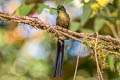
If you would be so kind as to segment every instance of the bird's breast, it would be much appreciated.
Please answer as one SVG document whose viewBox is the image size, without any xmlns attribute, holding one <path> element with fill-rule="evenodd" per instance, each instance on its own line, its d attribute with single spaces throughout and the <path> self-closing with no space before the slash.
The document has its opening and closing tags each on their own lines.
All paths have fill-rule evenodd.
<svg viewBox="0 0 120 80">
<path fill-rule="evenodd" d="M 65 28 L 68 28 L 69 24 L 69 18 L 67 17 L 68 16 L 62 13 L 59 15 L 58 15 L 57 19 L 57 23 L 56 24 Z"/>
</svg>

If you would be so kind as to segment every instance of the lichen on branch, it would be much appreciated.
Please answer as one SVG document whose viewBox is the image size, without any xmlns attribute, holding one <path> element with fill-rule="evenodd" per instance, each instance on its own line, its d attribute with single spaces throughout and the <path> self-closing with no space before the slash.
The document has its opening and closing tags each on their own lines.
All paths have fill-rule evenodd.
<svg viewBox="0 0 120 80">
<path fill-rule="evenodd" d="M 91 50 L 94 49 L 94 44 L 95 44 L 94 42 L 96 38 L 96 37 L 94 33 L 82 33 L 74 32 L 70 30 L 65 29 L 59 26 L 53 26 L 45 23 L 38 18 L 36 17 L 23 16 L 11 15 L 4 13 L 0 12 L 0 20 L 3 21 L 10 21 L 18 23 L 22 23 L 30 25 L 34 27 L 36 27 L 40 29 L 45 30 L 48 32 L 49 32 L 62 39 L 72 39 L 78 41 L 87 45 L 90 46 Z M 120 39 L 117 39 L 112 37 L 108 35 L 106 36 L 102 35 L 98 35 L 99 37 L 98 41 L 98 45 L 97 45 L 99 50 L 103 53 L 104 51 L 104 53 L 108 52 L 106 53 L 117 55 L 115 56 L 120 56 Z M 79 40 L 78 38 L 83 38 L 83 40 Z"/>
</svg>

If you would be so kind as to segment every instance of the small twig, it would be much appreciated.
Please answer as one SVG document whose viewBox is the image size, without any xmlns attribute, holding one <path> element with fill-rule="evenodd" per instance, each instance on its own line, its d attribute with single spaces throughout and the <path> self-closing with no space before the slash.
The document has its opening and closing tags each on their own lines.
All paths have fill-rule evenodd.
<svg viewBox="0 0 120 80">
<path fill-rule="evenodd" d="M 77 58 L 77 61 L 75 71 L 74 75 L 73 80 L 76 80 L 76 77 L 78 66 L 80 55 L 80 50 L 79 50 Z"/>
<path fill-rule="evenodd" d="M 115 49 L 120 49 L 120 45 L 118 44 L 119 45 L 115 44 L 117 45 L 110 43 L 108 43 L 104 41 L 99 41 L 102 46 L 106 46 L 107 48 L 113 50 L 111 49 L 117 50 Z"/>
<path fill-rule="evenodd" d="M 96 33 L 96 40 L 94 49 L 95 57 L 96 64 L 97 68 L 97 72 L 98 78 L 100 80 L 104 80 L 101 72 L 98 60 L 97 54 L 97 50 L 95 49 L 97 49 L 98 37 L 98 33 Z"/>
<path fill-rule="evenodd" d="M 94 40 L 92 39 L 96 39 L 92 36 L 91 38 L 91 35 L 84 33 L 80 33 L 74 32 L 70 30 L 68 30 L 58 26 L 56 26 L 55 29 L 56 29 L 63 32 L 68 33 L 68 34 L 73 36 L 86 38 Z M 92 33 L 92 35 L 93 35 L 93 34 Z"/>
<path fill-rule="evenodd" d="M 110 54 L 116 55 L 120 57 L 120 53 L 113 51 L 111 51 L 103 49 L 101 50 Z"/>
<path fill-rule="evenodd" d="M 58 31 L 65 36 L 75 40 L 79 42 L 84 43 L 83 41 L 78 39 L 78 38 L 75 37 L 67 34 L 61 31 Z"/>
<path fill-rule="evenodd" d="M 58 26 L 55 26 L 55 29 L 69 34 L 70 35 L 78 37 L 87 38 L 88 39 L 95 40 L 95 38 L 94 33 L 80 33 L 74 32 L 70 30 L 68 30 Z M 112 37 L 108 35 L 104 36 L 103 35 L 99 35 L 99 39 L 102 40 L 111 42 L 115 43 L 120 44 L 120 40 L 118 39 L 112 38 Z"/>
</svg>

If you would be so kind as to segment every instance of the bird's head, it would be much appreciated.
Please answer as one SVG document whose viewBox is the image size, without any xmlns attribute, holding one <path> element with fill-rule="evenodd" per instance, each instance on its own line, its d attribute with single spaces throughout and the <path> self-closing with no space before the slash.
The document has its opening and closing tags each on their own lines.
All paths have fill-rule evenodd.
<svg viewBox="0 0 120 80">
<path fill-rule="evenodd" d="M 66 12 L 66 11 L 63 5 L 58 5 L 57 8 L 52 8 L 56 10 L 57 10 L 58 14 L 60 12 Z"/>
</svg>

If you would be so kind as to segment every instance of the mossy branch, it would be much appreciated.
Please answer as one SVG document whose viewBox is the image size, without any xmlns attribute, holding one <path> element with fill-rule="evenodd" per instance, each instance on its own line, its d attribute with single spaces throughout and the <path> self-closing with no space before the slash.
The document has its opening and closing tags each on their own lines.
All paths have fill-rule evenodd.
<svg viewBox="0 0 120 80">
<path fill-rule="evenodd" d="M 4 13 L 0 12 L 0 20 L 3 21 L 10 21 L 14 22 L 27 24 L 40 29 L 45 30 L 48 32 L 49 32 L 62 39 L 72 39 L 83 43 L 89 46 L 93 49 L 94 49 L 94 44 L 95 44 L 94 42 L 96 38 L 95 39 L 96 35 L 93 33 L 80 33 L 74 32 L 70 30 L 65 29 L 59 26 L 54 26 L 47 24 L 36 17 L 20 16 L 15 15 L 11 15 Z M 106 36 L 102 35 L 98 35 L 99 37 L 98 43 L 98 47 L 101 51 L 107 53 L 105 52 L 112 54 L 119 56 L 120 56 L 120 39 L 117 39 L 112 37 L 108 35 Z M 79 40 L 78 38 L 83 38 L 83 40 Z"/>
</svg>

